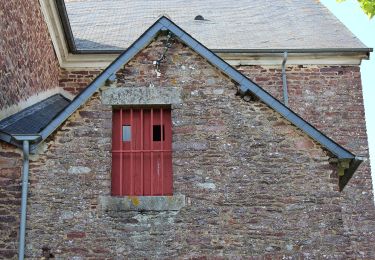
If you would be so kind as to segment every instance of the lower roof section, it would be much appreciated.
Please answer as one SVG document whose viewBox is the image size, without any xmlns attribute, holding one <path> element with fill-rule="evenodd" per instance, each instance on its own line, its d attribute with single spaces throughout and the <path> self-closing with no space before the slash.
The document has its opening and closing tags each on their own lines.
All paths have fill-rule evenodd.
<svg viewBox="0 0 375 260">
<path fill-rule="evenodd" d="M 0 122 L 0 130 L 3 134 L 14 135 L 36 135 L 41 131 L 63 110 L 70 104 L 70 100 L 66 98 L 60 94 L 55 94 L 13 115 L 6 118 Z"/>
</svg>

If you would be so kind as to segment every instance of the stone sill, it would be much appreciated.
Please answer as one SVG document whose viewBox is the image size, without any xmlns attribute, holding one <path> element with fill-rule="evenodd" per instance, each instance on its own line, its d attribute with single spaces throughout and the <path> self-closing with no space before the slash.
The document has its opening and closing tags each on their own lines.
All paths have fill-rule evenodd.
<svg viewBox="0 0 375 260">
<path fill-rule="evenodd" d="M 98 201 L 100 212 L 111 212 L 134 211 L 177 211 L 184 207 L 186 203 L 185 195 L 178 194 L 171 196 L 126 196 L 122 197 L 110 196 L 99 196 L 99 201 Z"/>
</svg>

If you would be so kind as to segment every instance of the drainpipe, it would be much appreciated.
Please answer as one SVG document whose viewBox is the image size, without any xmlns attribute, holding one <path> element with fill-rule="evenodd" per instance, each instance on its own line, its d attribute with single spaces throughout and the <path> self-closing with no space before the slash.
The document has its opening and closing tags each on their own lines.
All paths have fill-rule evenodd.
<svg viewBox="0 0 375 260">
<path fill-rule="evenodd" d="M 282 72 L 283 90 L 283 95 L 284 105 L 287 106 L 288 106 L 288 90 L 287 86 L 286 71 L 285 65 L 286 65 L 288 53 L 286 50 L 284 53 L 284 57 L 282 63 Z"/>
<path fill-rule="evenodd" d="M 34 142 L 41 137 L 38 135 L 27 135 L 29 136 L 21 135 L 13 135 L 13 138 L 19 142 L 22 142 L 23 148 L 23 161 L 22 182 L 22 186 L 21 209 L 20 229 L 19 236 L 19 260 L 24 260 L 25 242 L 26 224 L 27 204 L 28 188 L 29 166 L 29 156 L 30 150 L 29 146 L 30 142 Z"/>
</svg>

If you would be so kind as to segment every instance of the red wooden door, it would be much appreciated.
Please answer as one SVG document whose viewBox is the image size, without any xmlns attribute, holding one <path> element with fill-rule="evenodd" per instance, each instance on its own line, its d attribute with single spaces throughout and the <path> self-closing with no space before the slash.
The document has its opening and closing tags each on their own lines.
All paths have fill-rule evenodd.
<svg viewBox="0 0 375 260">
<path fill-rule="evenodd" d="M 171 110 L 168 108 L 153 108 L 141 109 L 137 108 L 135 109 L 118 109 L 113 111 L 112 159 L 112 195 L 116 196 L 133 195 L 145 196 L 164 195 L 172 195 L 173 191 L 172 162 L 172 145 Z"/>
</svg>

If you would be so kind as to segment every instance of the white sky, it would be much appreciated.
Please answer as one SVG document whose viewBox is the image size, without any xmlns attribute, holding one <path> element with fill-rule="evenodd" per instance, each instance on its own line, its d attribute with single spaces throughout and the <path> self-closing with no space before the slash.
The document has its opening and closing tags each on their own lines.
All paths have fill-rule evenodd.
<svg viewBox="0 0 375 260">
<path fill-rule="evenodd" d="M 334 0 L 321 0 L 322 3 L 366 45 L 371 48 L 375 48 L 375 17 L 370 20 L 363 12 L 356 0 L 348 0 L 342 3 L 338 3 Z M 369 138 L 370 158 L 372 171 L 373 189 L 375 186 L 375 53 L 371 53 L 369 61 L 363 61 L 361 67 L 363 90 L 366 118 L 368 138 Z"/>
</svg>

